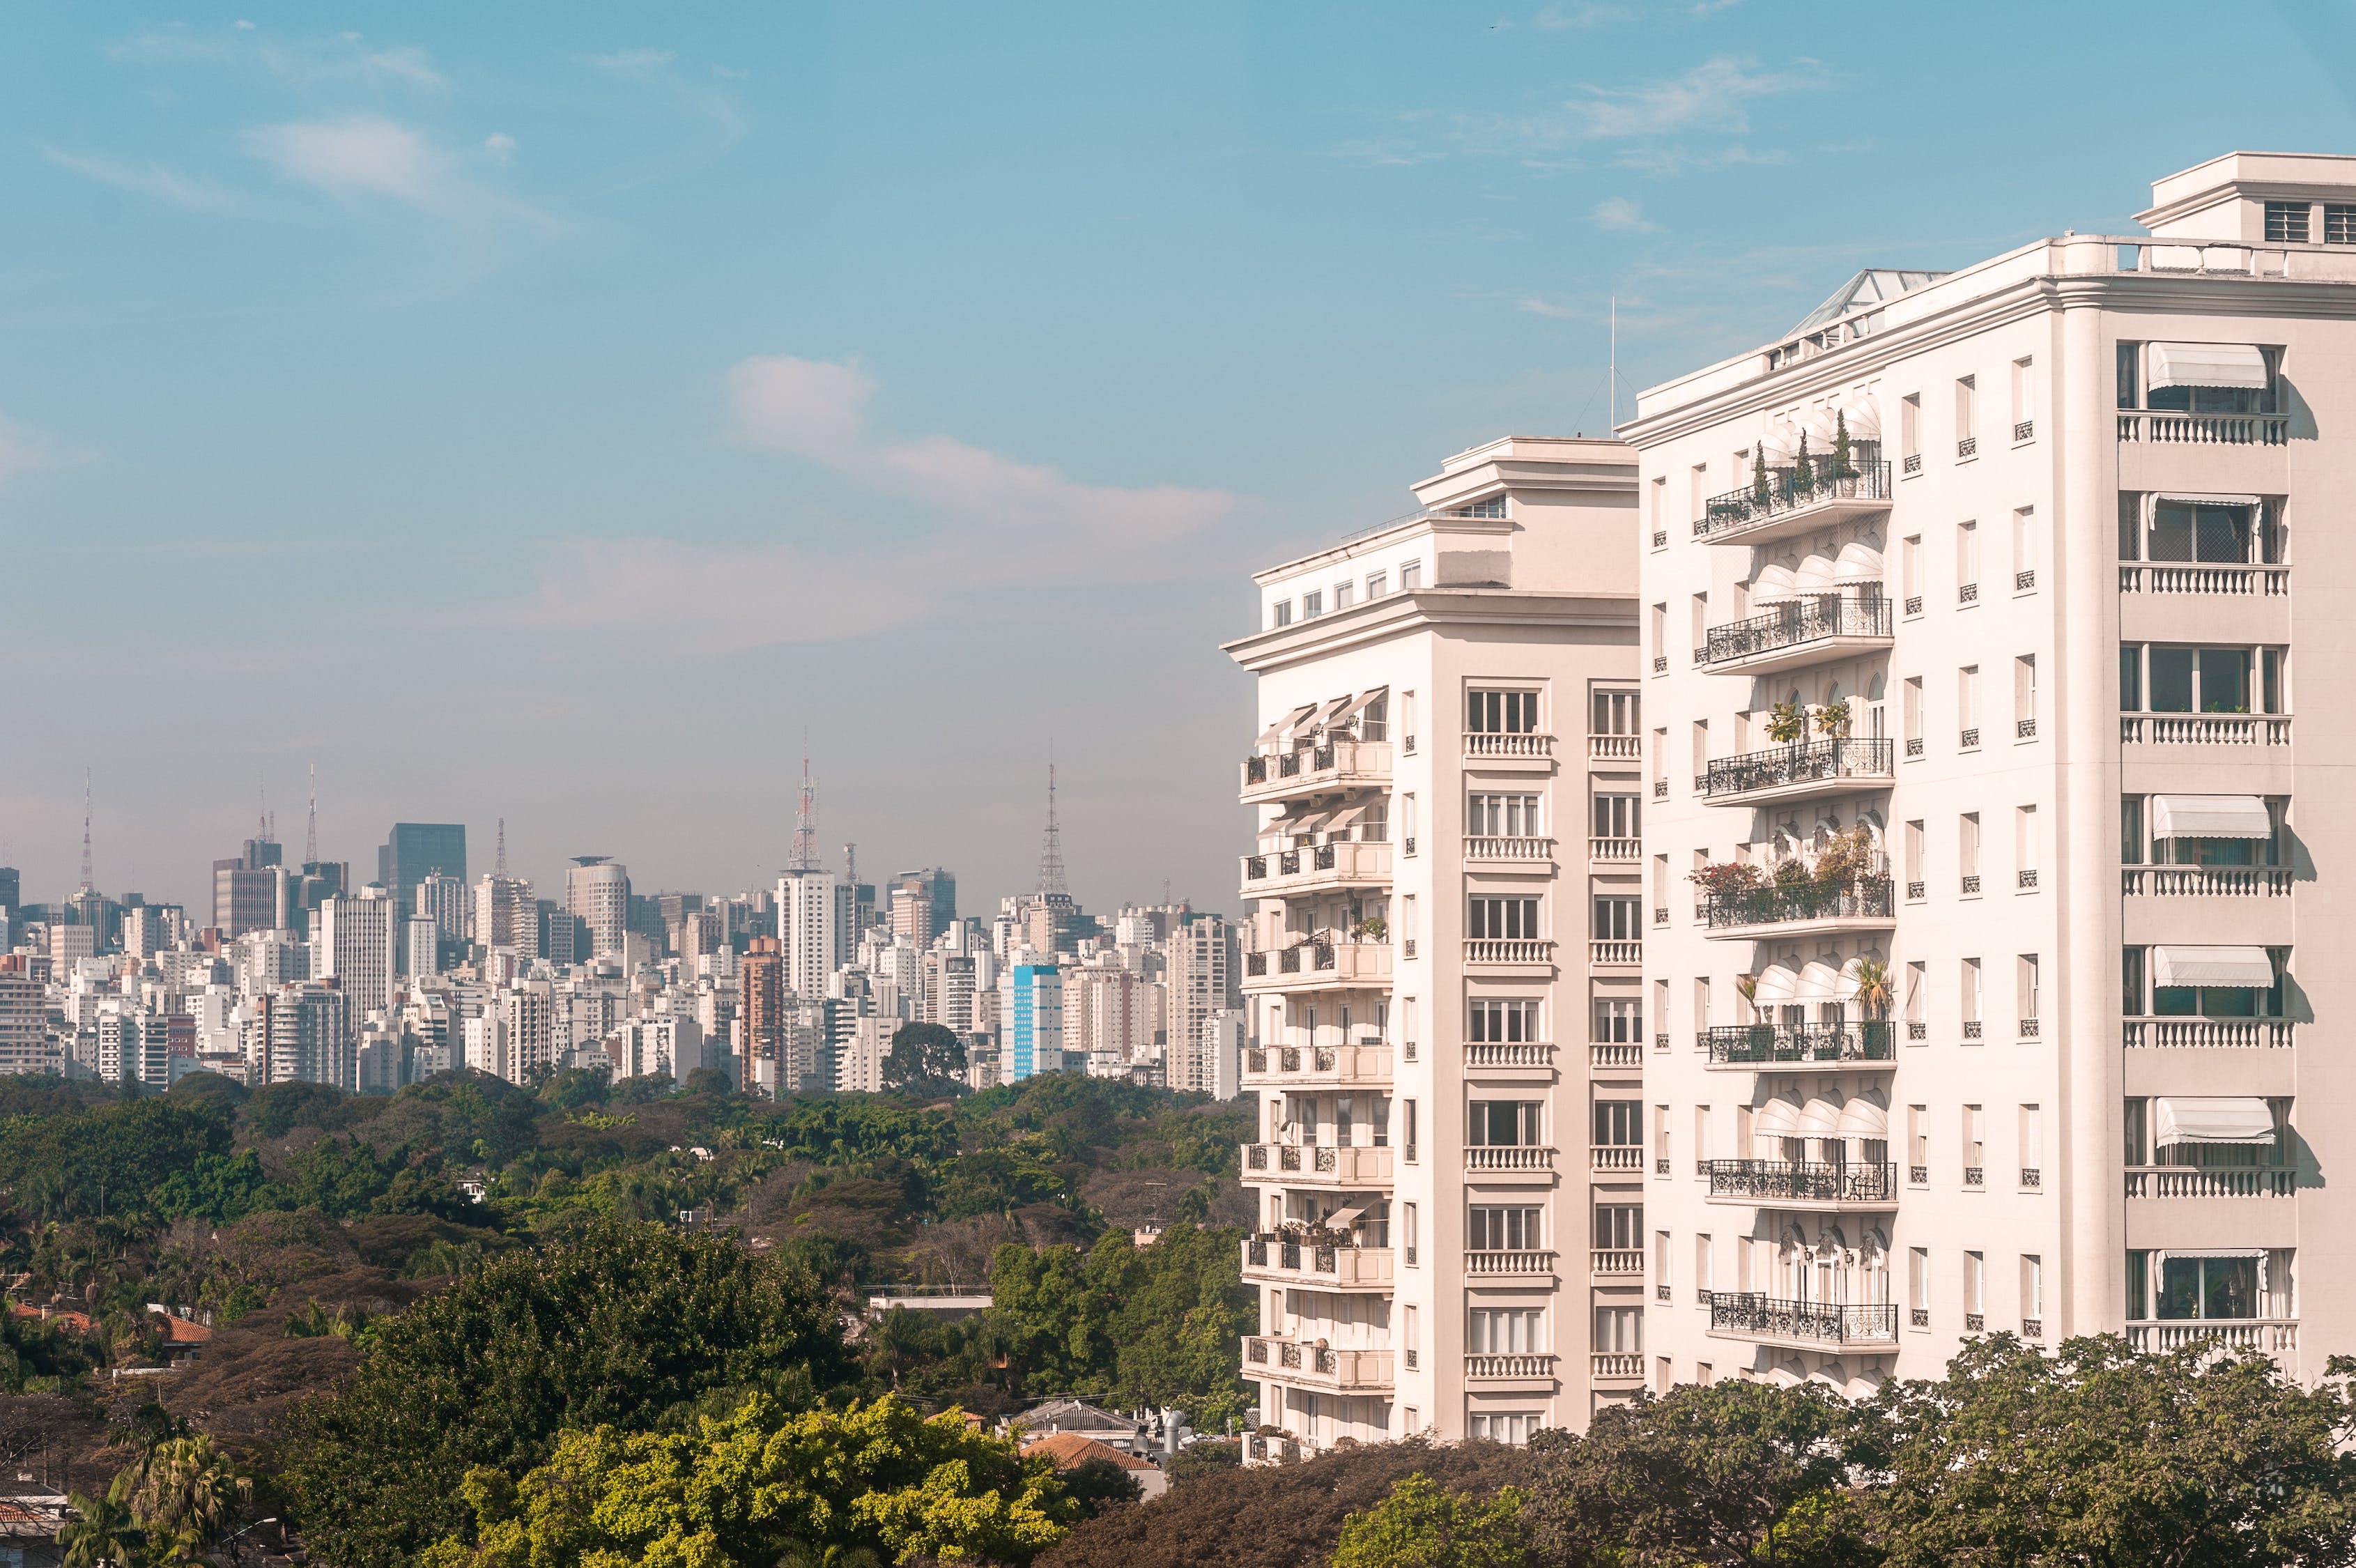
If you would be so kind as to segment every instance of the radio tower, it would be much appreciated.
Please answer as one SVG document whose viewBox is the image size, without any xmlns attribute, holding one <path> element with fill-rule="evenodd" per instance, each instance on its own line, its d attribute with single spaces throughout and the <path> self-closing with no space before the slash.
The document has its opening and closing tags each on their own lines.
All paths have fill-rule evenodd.
<svg viewBox="0 0 2356 1568">
<path fill-rule="evenodd" d="M 504 816 L 498 818 L 495 875 L 503 879 L 508 877 L 509 872 L 504 833 Z"/>
<path fill-rule="evenodd" d="M 819 863 L 816 842 L 815 811 L 815 791 L 806 746 L 802 773 L 798 787 L 796 823 L 787 869 L 796 872 L 819 870 Z"/>
<path fill-rule="evenodd" d="M 85 798 L 84 828 L 82 838 L 80 887 L 82 892 L 90 892 L 94 888 L 91 830 L 91 772 L 86 767 L 85 775 Z"/>
<path fill-rule="evenodd" d="M 310 793 L 305 858 L 305 865 L 316 864 L 318 859 L 316 839 L 316 764 L 310 767 Z"/>
<path fill-rule="evenodd" d="M 1039 873 L 1038 895 L 1043 901 L 1070 902 L 1061 846 L 1056 804 L 1056 778 L 1055 766 L 1051 759 L 1049 769 L 1046 822 L 1043 836 Z"/>
</svg>

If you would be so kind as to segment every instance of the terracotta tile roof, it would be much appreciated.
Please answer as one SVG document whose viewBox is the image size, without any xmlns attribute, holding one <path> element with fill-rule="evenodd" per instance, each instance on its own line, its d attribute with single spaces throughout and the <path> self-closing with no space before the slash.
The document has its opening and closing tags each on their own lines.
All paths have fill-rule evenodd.
<svg viewBox="0 0 2356 1568">
<path fill-rule="evenodd" d="M 177 1345 L 198 1345 L 209 1341 L 212 1333 L 211 1328 L 195 1321 L 171 1315 L 161 1316 L 161 1322 L 165 1325 L 163 1337 L 166 1343 Z"/>
<path fill-rule="evenodd" d="M 1021 1449 L 1023 1456 L 1044 1455 L 1050 1458 L 1058 1471 L 1069 1470 L 1092 1459 L 1105 1458 L 1128 1470 L 1151 1470 L 1159 1468 L 1150 1461 L 1077 1433 L 1065 1432 L 1027 1444 Z"/>
</svg>

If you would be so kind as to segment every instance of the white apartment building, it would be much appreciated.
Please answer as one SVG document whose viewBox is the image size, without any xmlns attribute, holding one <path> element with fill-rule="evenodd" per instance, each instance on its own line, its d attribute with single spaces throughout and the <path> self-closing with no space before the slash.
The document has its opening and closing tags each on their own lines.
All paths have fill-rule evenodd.
<svg viewBox="0 0 2356 1568">
<path fill-rule="evenodd" d="M 371 1015 L 390 1013 L 396 975 L 395 901 L 385 889 L 371 885 L 352 894 L 338 894 L 327 899 L 320 908 L 321 923 L 316 943 L 318 978 L 335 980 L 350 1002 L 351 1023 L 356 1026 Z"/>
<path fill-rule="evenodd" d="M 1964 1335 L 2007 1329 L 2038 1343 L 2108 1331 L 2156 1350 L 2214 1333 L 2309 1377 L 2350 1347 L 2351 1203 L 2334 1196 L 2348 1069 L 2318 1031 L 2356 1008 L 2348 916 L 2327 890 L 2351 822 L 2345 736 L 2324 702 L 2356 636 L 2327 590 L 2351 555 L 2331 520 L 2356 471 L 2356 157 L 2234 154 L 2158 181 L 2138 236 L 2064 234 L 1950 274 L 1867 272 L 1783 338 L 1645 392 L 1624 435 L 1641 454 L 1648 805 L 1643 826 L 1652 1047 L 1644 1064 L 1649 1376 L 1657 1386 L 1730 1376 L 1818 1380 L 1860 1394 L 1888 1377 L 1934 1376 Z"/>
<path fill-rule="evenodd" d="M 851 956 L 845 950 L 840 881 L 834 873 L 814 869 L 792 869 L 782 874 L 776 885 L 777 933 L 785 957 L 784 987 L 805 1000 L 824 997 L 828 982 L 839 965 Z M 911 992 L 915 989 L 916 965 L 912 952 L 905 979 Z"/>
<path fill-rule="evenodd" d="M 626 867 L 601 856 L 577 856 L 566 874 L 565 913 L 584 922 L 590 935 L 593 953 L 599 960 L 622 953 L 627 919 L 630 887 Z"/>
<path fill-rule="evenodd" d="M 1241 800 L 1256 810 L 1259 843 L 1240 866 L 1248 916 L 1240 986 L 1252 1025 L 1241 1085 L 1258 1093 L 1264 1127 L 1241 1161 L 1261 1218 L 1245 1250 L 1244 1277 L 1261 1295 L 1261 1332 L 1245 1342 L 1244 1376 L 1260 1385 L 1259 1419 L 1288 1436 L 1249 1440 L 1258 1461 L 1419 1433 L 1520 1441 L 1538 1426 L 1582 1427 L 1595 1406 L 1639 1387 L 1643 1256 L 1628 1225 L 1601 1251 L 1587 1242 L 1642 1202 L 1639 743 L 1634 455 L 1618 442 L 1511 437 L 1458 455 L 1415 489 L 1424 511 L 1258 574 L 1261 629 L 1226 647 L 1258 680 L 1258 739 L 1241 766 Z"/>
</svg>

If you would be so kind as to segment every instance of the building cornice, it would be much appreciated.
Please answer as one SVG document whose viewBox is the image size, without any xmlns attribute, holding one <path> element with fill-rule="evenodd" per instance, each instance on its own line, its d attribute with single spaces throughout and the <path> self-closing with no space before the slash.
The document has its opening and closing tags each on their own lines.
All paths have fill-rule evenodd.
<svg viewBox="0 0 2356 1568">
<path fill-rule="evenodd" d="M 1262 631 L 1220 645 L 1238 665 L 1257 675 L 1428 629 L 1514 628 L 1633 635 L 1638 623 L 1637 601 L 1633 595 L 1580 595 L 1493 589 L 1438 589 L 1398 592 L 1345 611 Z"/>
</svg>

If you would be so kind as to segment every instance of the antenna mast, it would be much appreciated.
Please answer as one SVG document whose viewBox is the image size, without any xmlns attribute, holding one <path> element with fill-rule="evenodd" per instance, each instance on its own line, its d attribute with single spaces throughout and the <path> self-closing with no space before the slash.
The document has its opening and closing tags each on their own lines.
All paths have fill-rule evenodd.
<svg viewBox="0 0 2356 1568">
<path fill-rule="evenodd" d="M 1056 773 L 1052 759 L 1049 768 L 1046 823 L 1043 836 L 1038 892 L 1042 898 L 1069 899 L 1066 872 L 1061 848 L 1056 803 Z"/>
<path fill-rule="evenodd" d="M 806 740 L 802 774 L 798 784 L 796 822 L 788 867 L 792 871 L 813 871 L 820 868 L 816 843 L 815 811 L 815 789 L 810 772 Z"/>
<path fill-rule="evenodd" d="M 310 766 L 309 810 L 305 855 L 305 865 L 310 865 L 317 863 L 316 823 L 316 764 Z"/>
<path fill-rule="evenodd" d="M 91 771 L 85 768 L 85 805 L 80 866 L 80 891 L 88 892 L 93 889 L 93 875 L 91 827 Z"/>
</svg>

